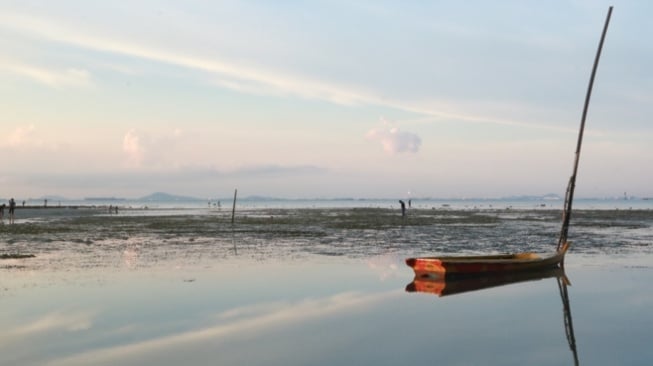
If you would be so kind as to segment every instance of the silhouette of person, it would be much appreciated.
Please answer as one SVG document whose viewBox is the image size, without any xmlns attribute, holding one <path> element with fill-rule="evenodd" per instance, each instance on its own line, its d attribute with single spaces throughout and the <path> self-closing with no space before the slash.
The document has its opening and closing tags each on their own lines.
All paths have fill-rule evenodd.
<svg viewBox="0 0 653 366">
<path fill-rule="evenodd" d="M 4 214 L 4 210 L 6 206 L 6 203 L 5 205 L 4 203 L 0 205 L 0 221 L 4 220 L 3 219 Z"/>
<path fill-rule="evenodd" d="M 402 217 L 406 216 L 405 215 L 406 208 L 405 206 L 405 202 L 403 200 L 399 200 L 400 206 L 401 204 Z"/>
<path fill-rule="evenodd" d="M 409 199 L 408 203 L 408 207 L 411 208 L 411 199 Z"/>
<path fill-rule="evenodd" d="M 16 204 L 14 198 L 11 198 L 9 202 L 9 212 L 10 224 L 13 224 L 14 222 L 15 214 L 15 210 Z"/>
</svg>

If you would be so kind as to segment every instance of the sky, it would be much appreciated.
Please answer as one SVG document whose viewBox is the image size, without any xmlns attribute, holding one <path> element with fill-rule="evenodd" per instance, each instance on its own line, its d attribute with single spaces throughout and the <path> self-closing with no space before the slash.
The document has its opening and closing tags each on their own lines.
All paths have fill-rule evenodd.
<svg viewBox="0 0 653 366">
<path fill-rule="evenodd" d="M 237 187 L 240 196 L 257 195 L 292 198 L 498 197 L 555 193 L 563 196 L 572 169 L 578 129 L 592 65 L 609 5 L 614 9 L 596 77 L 586 125 L 576 189 L 576 197 L 653 196 L 653 125 L 653 49 L 651 45 L 653 1 L 546 1 L 246 1 L 176 1 L 0 0 L 0 197 L 24 199 L 55 195 L 72 198 L 95 196 L 139 197 L 158 191 L 197 197 L 229 197 Z"/>
</svg>

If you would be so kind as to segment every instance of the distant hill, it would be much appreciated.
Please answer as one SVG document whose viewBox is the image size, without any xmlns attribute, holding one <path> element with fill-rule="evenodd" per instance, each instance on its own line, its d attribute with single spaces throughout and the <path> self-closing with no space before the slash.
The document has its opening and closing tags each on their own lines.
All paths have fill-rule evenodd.
<svg viewBox="0 0 653 366">
<path fill-rule="evenodd" d="M 193 201 L 204 201 L 204 199 L 199 198 L 195 197 L 175 195 L 170 194 L 162 192 L 156 192 L 149 195 L 140 198 L 139 201 L 163 202 L 171 202 L 186 201 L 184 202 Z"/>
<path fill-rule="evenodd" d="M 122 201 L 126 200 L 124 198 L 110 197 L 85 197 L 84 200 L 89 201 Z"/>
<path fill-rule="evenodd" d="M 542 199 L 551 200 L 561 200 L 564 198 L 557 194 L 551 193 L 550 193 L 543 196 L 542 195 Z"/>
<path fill-rule="evenodd" d="M 556 194 L 551 193 L 540 196 L 536 195 L 532 195 L 510 196 L 502 197 L 499 199 L 506 200 L 517 200 L 521 201 L 540 200 L 559 200 L 563 199 L 563 198 Z"/>
<path fill-rule="evenodd" d="M 248 201 L 275 201 L 286 200 L 288 199 L 273 197 L 265 196 L 253 195 L 252 195 L 244 197 L 238 199 L 240 199 Z"/>
<path fill-rule="evenodd" d="M 49 201 L 64 201 L 68 199 L 65 197 L 60 196 L 56 195 L 46 195 L 38 198 L 34 198 L 34 200 L 45 200 L 47 199 Z"/>
</svg>

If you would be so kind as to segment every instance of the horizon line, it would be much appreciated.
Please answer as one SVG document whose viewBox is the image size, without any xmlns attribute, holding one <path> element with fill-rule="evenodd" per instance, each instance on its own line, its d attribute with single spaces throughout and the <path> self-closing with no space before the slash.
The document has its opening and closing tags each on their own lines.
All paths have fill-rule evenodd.
<svg viewBox="0 0 653 366">
<path fill-rule="evenodd" d="M 322 197 L 289 197 L 260 195 L 254 194 L 238 198 L 238 200 L 303 201 L 307 200 L 324 201 L 336 201 L 340 200 L 355 201 L 396 200 L 429 200 L 444 201 L 448 200 L 453 201 L 478 200 L 536 200 L 561 201 L 565 199 L 558 194 L 550 193 L 540 195 L 532 194 L 497 196 L 475 196 L 463 197 L 459 196 L 439 197 L 430 196 L 412 197 L 351 197 L 344 196 Z M 17 199 L 13 198 L 18 201 L 41 201 L 45 200 L 64 201 L 138 201 L 142 200 L 161 201 L 169 200 L 176 201 L 215 201 L 219 200 L 232 201 L 233 197 L 213 197 L 203 198 L 195 196 L 190 196 L 166 193 L 167 192 L 155 192 L 144 196 L 136 197 L 100 196 L 90 196 L 78 198 L 74 198 L 55 195 L 46 195 L 39 197 L 32 197 Z M 595 197 L 597 196 L 578 197 L 574 197 L 579 200 L 644 200 L 653 199 L 653 197 L 647 196 L 623 195 Z M 155 195 L 162 195 L 163 199 L 156 199 Z"/>
</svg>

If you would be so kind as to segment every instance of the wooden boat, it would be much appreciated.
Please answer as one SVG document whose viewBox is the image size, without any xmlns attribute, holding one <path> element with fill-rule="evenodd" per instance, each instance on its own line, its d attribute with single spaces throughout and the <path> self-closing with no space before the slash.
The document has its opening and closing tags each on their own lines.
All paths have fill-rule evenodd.
<svg viewBox="0 0 653 366">
<path fill-rule="evenodd" d="M 567 238 L 571 215 L 573 198 L 584 129 L 593 83 L 612 10 L 610 6 L 606 19 L 595 59 L 586 95 L 579 131 L 572 174 L 568 183 L 564 204 L 562 226 L 558 241 L 556 252 L 550 255 L 541 255 L 534 253 L 525 253 L 479 256 L 451 256 L 406 258 L 406 264 L 414 270 L 417 276 L 429 273 L 444 277 L 475 276 L 511 272 L 535 271 L 560 267 L 564 264 L 564 258 L 569 246 Z"/>
<path fill-rule="evenodd" d="M 524 253 L 478 256 L 454 256 L 407 258 L 405 263 L 415 271 L 416 276 L 421 277 L 430 274 L 442 277 L 458 277 L 473 276 L 481 274 L 493 274 L 509 272 L 536 271 L 561 267 L 564 261 L 564 257 L 569 247 L 569 243 L 565 243 L 559 251 L 547 256 L 528 252 Z"/>
</svg>

